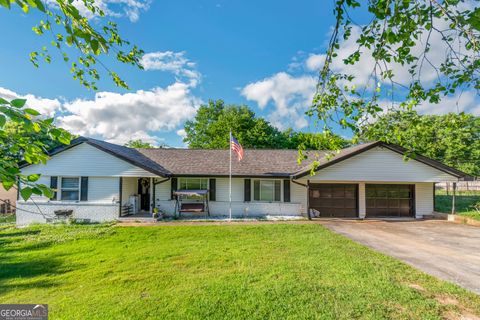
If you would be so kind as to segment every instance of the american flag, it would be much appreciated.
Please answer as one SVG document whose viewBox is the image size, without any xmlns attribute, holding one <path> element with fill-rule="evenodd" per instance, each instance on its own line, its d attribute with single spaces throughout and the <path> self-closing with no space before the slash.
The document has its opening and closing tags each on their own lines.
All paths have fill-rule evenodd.
<svg viewBox="0 0 480 320">
<path fill-rule="evenodd" d="M 236 153 L 238 157 L 238 161 L 242 160 L 244 155 L 244 151 L 243 148 L 236 138 L 231 135 L 230 143 L 231 147 L 231 150 L 235 152 Z"/>
</svg>

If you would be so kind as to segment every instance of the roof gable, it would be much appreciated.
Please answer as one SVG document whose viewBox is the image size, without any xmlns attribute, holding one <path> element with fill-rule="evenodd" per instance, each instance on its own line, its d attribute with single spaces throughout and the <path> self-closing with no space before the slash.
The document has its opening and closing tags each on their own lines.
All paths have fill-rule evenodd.
<svg viewBox="0 0 480 320">
<path fill-rule="evenodd" d="M 319 171 L 346 160 L 377 147 L 385 148 L 403 156 L 407 151 L 406 149 L 394 144 L 388 144 L 380 141 L 376 141 L 355 146 L 348 148 L 342 150 L 331 158 L 325 157 L 319 159 L 315 171 Z M 409 161 L 417 161 L 430 167 L 462 180 L 469 180 L 474 178 L 463 172 L 443 164 L 437 161 L 421 155 L 417 155 Z M 309 175 L 311 171 L 311 166 L 308 166 L 291 175 L 296 179 Z"/>
</svg>

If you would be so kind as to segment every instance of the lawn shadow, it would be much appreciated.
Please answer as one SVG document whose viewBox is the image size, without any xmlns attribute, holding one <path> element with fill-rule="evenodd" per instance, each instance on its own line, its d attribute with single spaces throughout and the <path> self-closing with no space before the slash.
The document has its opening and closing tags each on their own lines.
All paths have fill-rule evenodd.
<svg viewBox="0 0 480 320">
<path fill-rule="evenodd" d="M 38 234 L 42 231 L 38 230 L 19 230 L 14 232 L 8 233 L 0 233 L 0 238 L 5 238 L 18 237 L 36 235 Z"/>
<path fill-rule="evenodd" d="M 56 275 L 64 274 L 68 272 L 76 269 L 79 265 L 72 265 L 70 262 L 67 268 L 64 263 L 65 258 L 61 258 L 58 256 L 53 256 L 49 255 L 48 257 L 28 259 L 28 261 L 14 261 L 12 256 L 3 257 L 0 261 L 0 292 L 5 292 L 10 289 L 20 288 L 49 287 L 59 285 L 58 281 L 53 280 Z M 48 276 L 48 280 L 44 279 L 39 280 L 34 278 L 41 276 Z M 16 279 L 19 279 L 21 283 L 11 282 Z"/>
</svg>

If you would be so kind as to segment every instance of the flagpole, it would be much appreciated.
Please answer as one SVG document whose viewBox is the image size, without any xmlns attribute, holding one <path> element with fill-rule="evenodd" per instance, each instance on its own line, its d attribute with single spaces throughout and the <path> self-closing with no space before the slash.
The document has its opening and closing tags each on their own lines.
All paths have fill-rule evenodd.
<svg viewBox="0 0 480 320">
<path fill-rule="evenodd" d="M 232 216 L 232 133 L 230 129 L 229 148 L 229 219 L 231 222 Z"/>
</svg>

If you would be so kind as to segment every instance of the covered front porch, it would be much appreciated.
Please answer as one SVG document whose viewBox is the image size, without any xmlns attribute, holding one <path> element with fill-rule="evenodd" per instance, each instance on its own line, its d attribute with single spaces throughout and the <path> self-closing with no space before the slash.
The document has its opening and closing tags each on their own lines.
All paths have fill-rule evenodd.
<svg viewBox="0 0 480 320">
<path fill-rule="evenodd" d="M 140 219 L 155 219 L 162 218 L 167 216 L 179 218 L 198 217 L 210 217 L 209 204 L 209 189 L 181 190 L 177 190 L 176 186 L 172 186 L 170 178 L 154 177 L 122 177 L 120 180 L 120 208 L 119 219 L 123 220 Z M 167 201 L 168 205 L 164 206 Z"/>
</svg>

